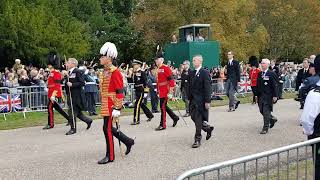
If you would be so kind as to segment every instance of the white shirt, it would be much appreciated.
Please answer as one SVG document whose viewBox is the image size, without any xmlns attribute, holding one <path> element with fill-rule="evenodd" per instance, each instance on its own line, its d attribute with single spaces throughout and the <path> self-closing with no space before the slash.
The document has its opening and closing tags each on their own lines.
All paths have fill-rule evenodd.
<svg viewBox="0 0 320 180">
<path fill-rule="evenodd" d="M 189 42 L 193 41 L 193 36 L 191 35 L 187 35 L 186 41 Z"/>
<path fill-rule="evenodd" d="M 233 65 L 232 64 L 233 59 L 230 59 L 229 61 L 229 65 Z"/>
<path fill-rule="evenodd" d="M 73 69 L 72 67 L 69 71 L 69 74 L 71 74 L 75 68 L 74 66 Z"/>
<path fill-rule="evenodd" d="M 199 71 L 202 67 L 203 66 L 199 66 L 199 67 L 194 70 L 196 70 L 196 74 L 194 75 L 198 75 Z"/>
<path fill-rule="evenodd" d="M 320 112 L 320 93 L 316 92 L 313 91 L 315 90 L 311 90 L 308 94 L 306 99 L 302 115 L 301 116 L 301 123 L 303 127 L 304 134 L 308 135 L 312 135 L 314 131 L 314 122 Z M 320 81 L 316 84 L 319 85 L 320 85 Z"/>
</svg>

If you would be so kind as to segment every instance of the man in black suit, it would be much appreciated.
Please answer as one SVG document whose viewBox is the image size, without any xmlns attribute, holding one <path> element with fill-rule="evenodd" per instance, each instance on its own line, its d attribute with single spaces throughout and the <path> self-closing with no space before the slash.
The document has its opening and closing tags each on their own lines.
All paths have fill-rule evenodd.
<svg viewBox="0 0 320 180">
<path fill-rule="evenodd" d="M 284 82 L 282 78 L 281 77 L 282 72 L 281 74 L 280 69 L 276 64 L 276 60 L 271 60 L 270 64 L 269 69 L 270 70 L 274 72 L 277 78 L 278 88 L 278 99 L 284 99 L 282 98 L 283 86 L 283 82 Z"/>
<path fill-rule="evenodd" d="M 278 80 L 277 75 L 271 70 L 267 68 L 270 66 L 270 60 L 266 59 L 262 59 L 261 66 L 261 71 L 259 74 L 257 82 L 257 88 L 258 104 L 260 112 L 263 116 L 264 121 L 264 125 L 260 134 L 265 134 L 268 132 L 269 128 L 272 128 L 277 121 L 277 120 L 271 113 L 273 110 L 273 104 L 277 102 L 278 96 Z"/>
<path fill-rule="evenodd" d="M 305 58 L 303 62 L 303 68 L 299 70 L 296 78 L 296 84 L 295 91 L 299 91 L 299 89 L 301 85 L 305 80 L 306 79 L 312 75 L 309 72 L 309 63 L 308 58 Z M 294 100 L 300 101 L 300 109 L 303 109 L 303 101 L 301 101 L 301 99 L 300 95 L 297 96 L 299 97 Z"/>
<path fill-rule="evenodd" d="M 307 58 L 305 58 L 303 62 L 303 68 L 299 70 L 296 78 L 296 85 L 295 90 L 298 91 L 299 89 L 299 88 L 306 78 L 311 76 L 311 74 L 309 72 L 309 63 Z"/>
<path fill-rule="evenodd" d="M 207 124 L 209 114 L 209 110 L 211 103 L 211 85 L 210 81 L 211 81 L 210 77 L 209 72 L 202 68 L 202 63 L 203 59 L 201 55 L 196 55 L 193 59 L 193 63 L 195 70 L 191 73 L 190 77 L 191 81 L 190 86 L 190 108 L 191 118 L 194 122 L 196 127 L 195 140 L 191 148 L 196 148 L 200 147 L 201 143 L 201 129 L 207 133 L 206 140 L 210 139 L 214 127 Z"/>
<path fill-rule="evenodd" d="M 232 112 L 235 111 L 240 103 L 240 101 L 238 101 L 235 95 L 235 94 L 237 91 L 238 85 L 240 81 L 240 66 L 238 61 L 236 60 L 234 60 L 234 55 L 231 51 L 227 53 L 228 59 L 227 70 L 227 74 L 226 87 L 225 87 L 227 95 L 229 99 L 229 108 L 228 112 Z"/>
<path fill-rule="evenodd" d="M 181 84 L 180 88 L 182 93 L 182 100 L 184 101 L 186 110 L 186 114 L 183 116 L 186 117 L 190 116 L 190 111 L 189 113 L 190 107 L 189 109 L 190 101 L 189 103 L 190 89 L 190 75 L 192 71 L 191 71 L 190 67 L 190 63 L 187 59 L 186 61 L 184 61 L 182 65 L 183 65 L 183 70 L 181 74 Z"/>
<path fill-rule="evenodd" d="M 76 133 L 76 117 L 77 117 L 81 120 L 87 123 L 87 129 L 91 128 L 92 121 L 93 120 L 85 116 L 82 112 L 82 110 L 85 110 L 85 102 L 84 90 L 85 80 L 84 80 L 82 72 L 77 68 L 78 64 L 78 61 L 74 58 L 69 58 L 67 64 L 68 70 L 68 80 L 67 80 L 65 85 L 66 89 L 67 99 L 69 109 L 68 114 L 69 112 L 69 123 L 71 127 L 70 131 L 67 132 L 66 135 L 70 135 Z"/>
</svg>

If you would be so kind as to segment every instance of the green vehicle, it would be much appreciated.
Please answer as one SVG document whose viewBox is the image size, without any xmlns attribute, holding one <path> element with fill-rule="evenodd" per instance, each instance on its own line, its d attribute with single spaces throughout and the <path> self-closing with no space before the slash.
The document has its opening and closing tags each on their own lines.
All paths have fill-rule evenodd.
<svg viewBox="0 0 320 180">
<path fill-rule="evenodd" d="M 220 44 L 218 41 L 210 40 L 211 35 L 210 28 L 210 24 L 192 24 L 179 27 L 179 41 L 172 42 L 166 45 L 164 49 L 164 54 L 166 61 L 170 61 L 173 66 L 177 67 L 181 64 L 186 60 L 192 61 L 192 57 L 195 55 L 202 55 L 204 59 L 203 66 L 208 68 L 220 66 Z"/>
</svg>

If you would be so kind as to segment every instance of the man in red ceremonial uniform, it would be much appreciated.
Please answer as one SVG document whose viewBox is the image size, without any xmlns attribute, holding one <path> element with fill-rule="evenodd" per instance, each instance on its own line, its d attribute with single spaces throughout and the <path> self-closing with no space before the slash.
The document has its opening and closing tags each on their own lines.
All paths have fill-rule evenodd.
<svg viewBox="0 0 320 180">
<path fill-rule="evenodd" d="M 253 95 L 253 99 L 252 104 L 256 104 L 257 102 L 257 82 L 258 76 L 260 72 L 258 60 L 256 56 L 251 56 L 249 59 L 249 63 L 251 67 L 250 71 L 249 72 L 249 76 L 251 84 L 251 87 Z"/>
<path fill-rule="evenodd" d="M 126 150 L 125 155 L 129 154 L 134 143 L 134 139 L 130 138 L 120 131 L 117 121 L 120 115 L 120 112 L 122 108 L 122 102 L 124 97 L 123 82 L 123 78 L 121 72 L 112 64 L 114 63 L 118 53 L 116 47 L 113 43 L 107 42 L 101 47 L 100 52 L 100 64 L 104 66 L 104 71 L 100 75 L 100 81 L 101 103 L 101 116 L 103 116 L 103 120 L 104 122 L 103 126 L 103 130 L 105 137 L 107 149 L 106 150 L 106 156 L 102 160 L 98 161 L 98 164 L 106 164 L 110 162 L 113 162 L 115 157 L 113 136 L 126 145 Z M 114 128 L 112 124 L 113 120 L 115 120 L 118 128 Z"/>
<path fill-rule="evenodd" d="M 47 81 L 48 83 L 48 108 L 47 106 L 48 112 L 48 125 L 47 125 L 42 129 L 50 129 L 54 127 L 54 115 L 53 108 L 59 112 L 62 116 L 68 120 L 69 117 L 67 113 L 62 110 L 61 106 L 57 102 L 61 102 L 62 96 L 62 91 L 61 82 L 62 78 L 61 74 L 59 70 L 60 62 L 59 58 L 55 52 L 51 52 L 48 57 L 48 67 L 50 70 L 50 74 Z"/>
<path fill-rule="evenodd" d="M 164 60 L 162 52 L 158 53 L 155 59 L 155 62 L 158 68 L 157 83 L 158 94 L 160 99 L 161 118 L 160 125 L 154 130 L 159 131 L 166 129 L 166 113 L 170 114 L 169 115 L 173 120 L 173 127 L 175 127 L 179 119 L 179 117 L 167 106 L 167 102 L 168 100 L 173 98 L 173 93 L 175 85 L 175 81 L 174 81 L 170 67 L 164 64 L 163 65 Z"/>
</svg>

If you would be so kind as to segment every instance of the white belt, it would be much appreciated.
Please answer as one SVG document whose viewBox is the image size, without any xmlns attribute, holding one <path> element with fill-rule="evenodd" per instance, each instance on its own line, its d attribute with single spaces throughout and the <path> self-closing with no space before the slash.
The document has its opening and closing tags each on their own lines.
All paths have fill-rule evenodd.
<svg viewBox="0 0 320 180">
<path fill-rule="evenodd" d="M 152 83 L 152 85 L 157 85 L 157 83 Z"/>
<path fill-rule="evenodd" d="M 94 82 L 87 82 L 84 84 L 88 85 L 93 84 L 97 84 Z"/>
</svg>

